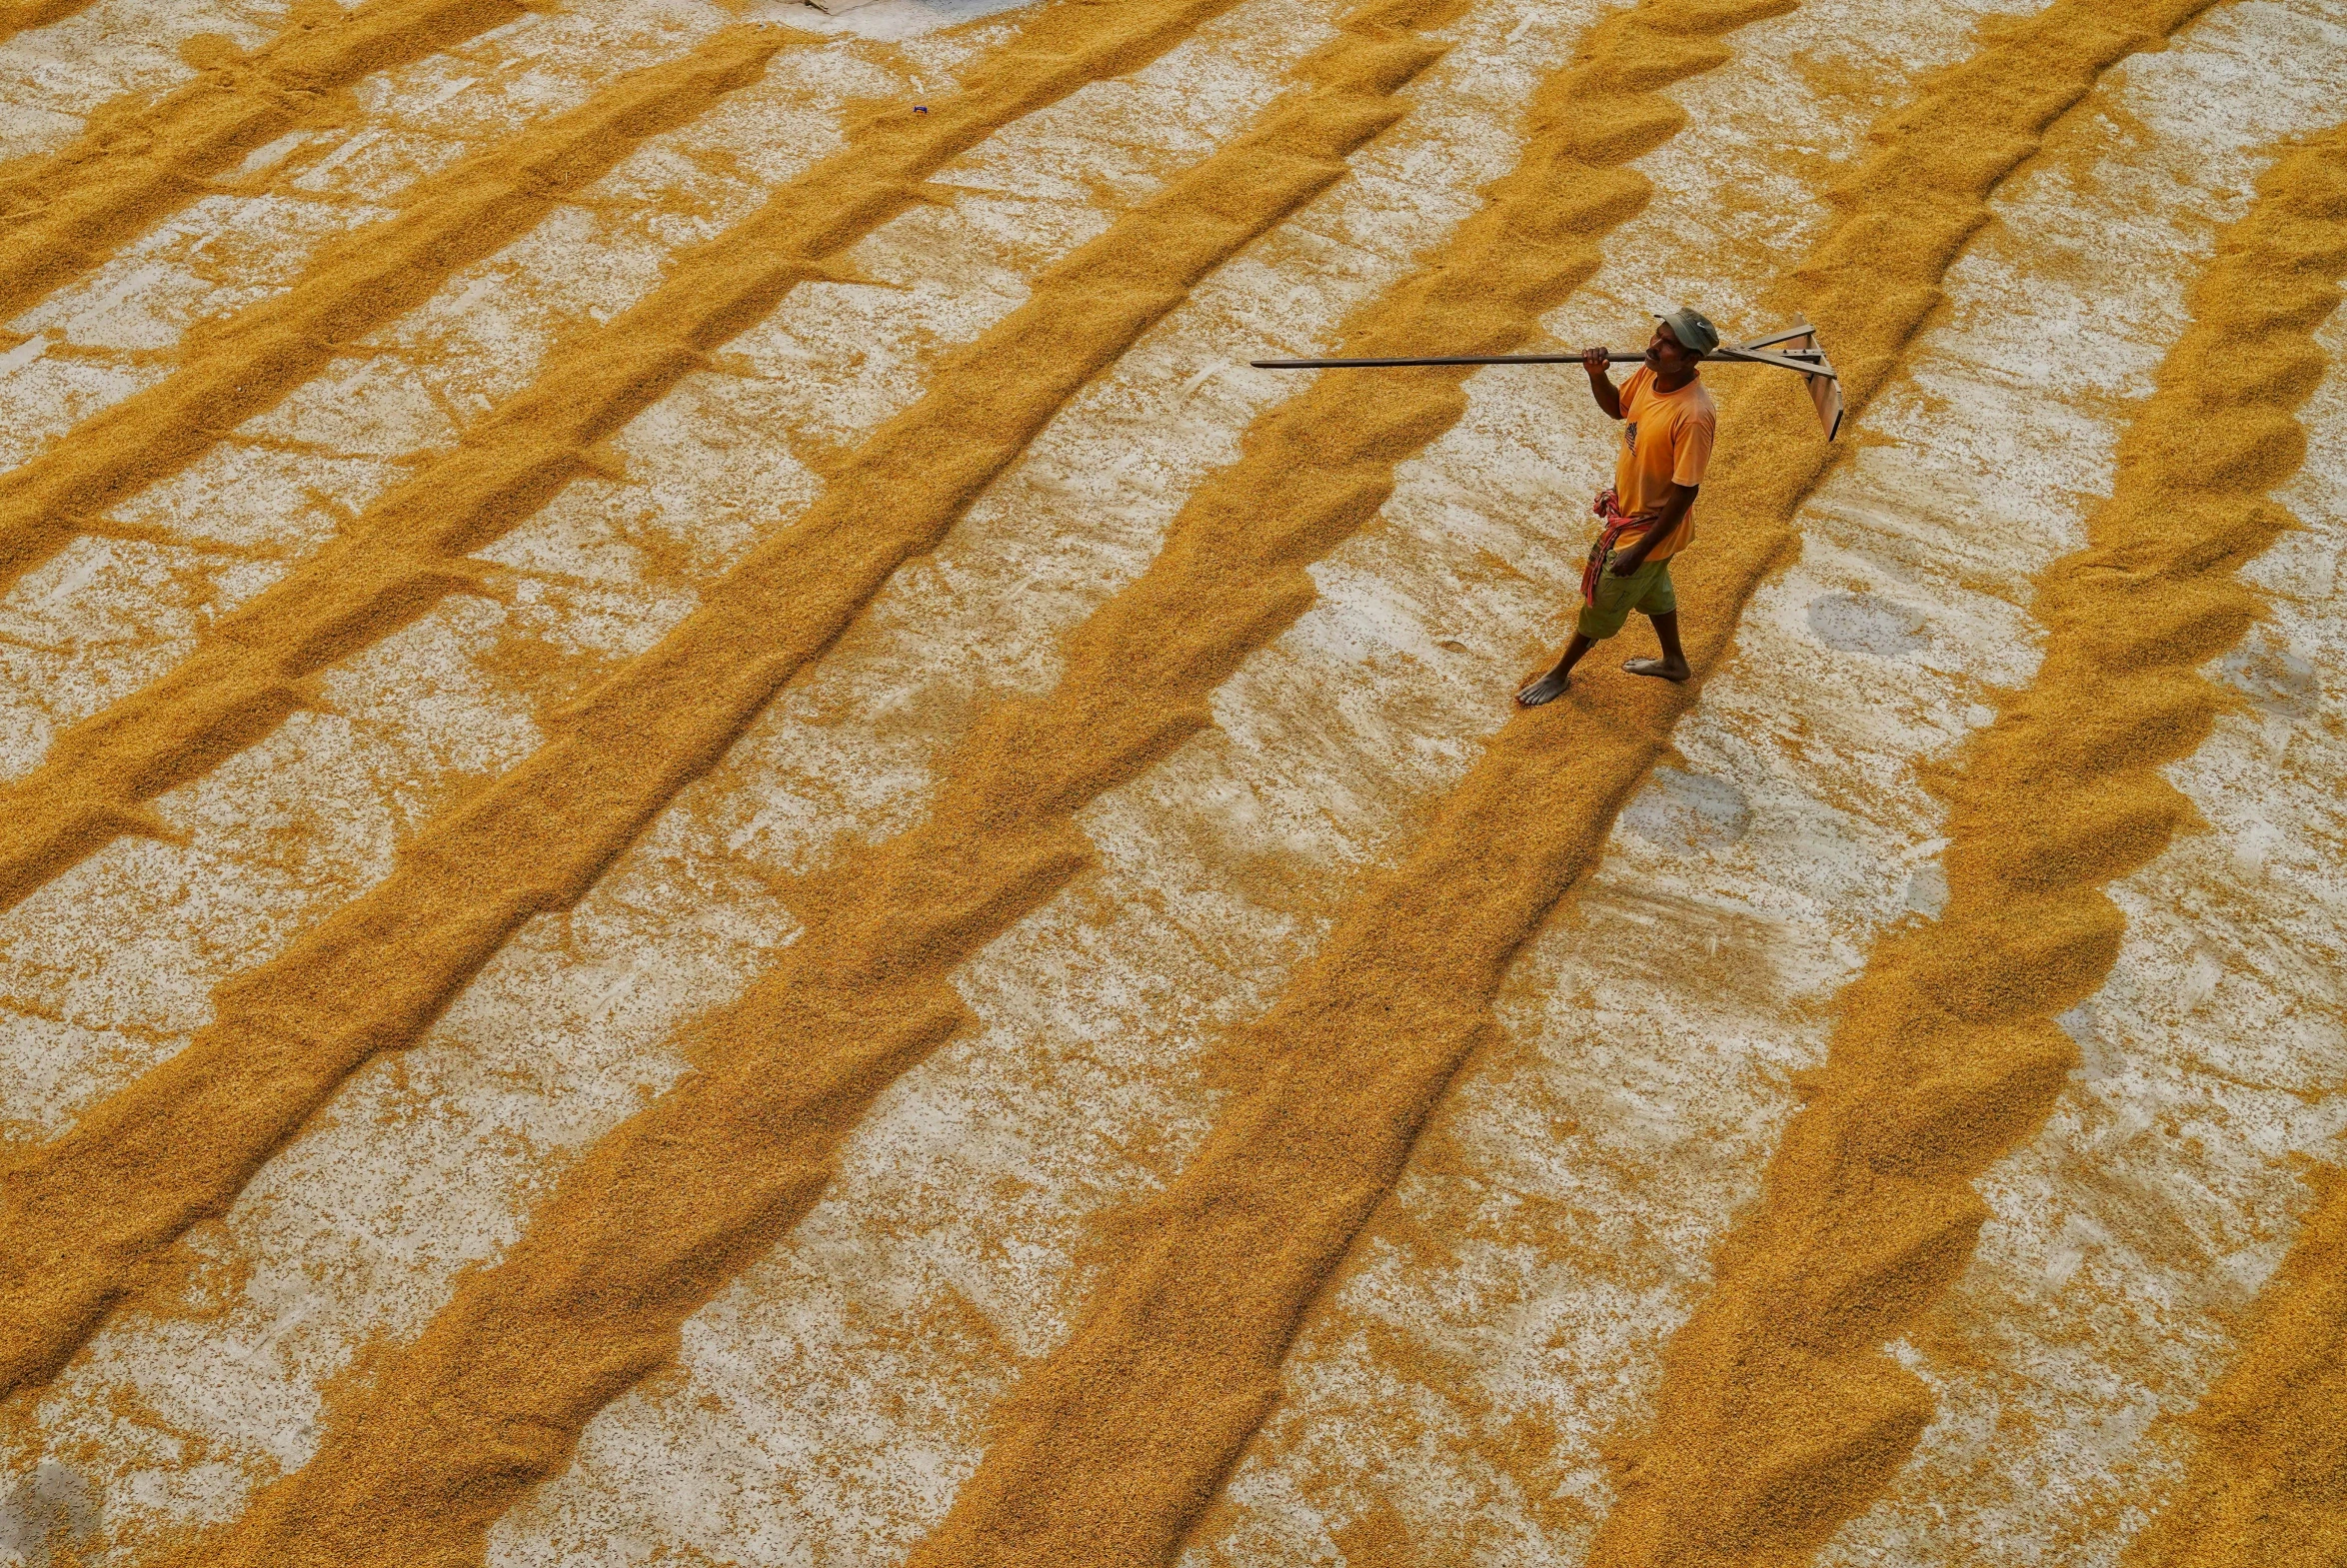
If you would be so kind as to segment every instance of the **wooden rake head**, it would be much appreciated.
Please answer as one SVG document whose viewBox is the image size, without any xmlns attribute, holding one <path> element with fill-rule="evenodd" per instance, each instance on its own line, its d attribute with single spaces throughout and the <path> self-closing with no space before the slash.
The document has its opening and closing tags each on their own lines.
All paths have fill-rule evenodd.
<svg viewBox="0 0 2347 1568">
<path fill-rule="evenodd" d="M 1835 440 L 1844 414 L 1837 374 L 1817 341 L 1815 330 L 1802 316 L 1790 327 L 1735 344 L 1723 343 L 1705 357 L 1714 360 L 1772 365 L 1802 373 L 1826 441 Z"/>
</svg>

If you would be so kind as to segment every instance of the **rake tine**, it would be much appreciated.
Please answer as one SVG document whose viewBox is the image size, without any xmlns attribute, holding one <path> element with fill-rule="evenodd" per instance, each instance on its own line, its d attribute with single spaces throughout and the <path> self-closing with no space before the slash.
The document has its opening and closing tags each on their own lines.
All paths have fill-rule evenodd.
<svg viewBox="0 0 2347 1568">
<path fill-rule="evenodd" d="M 1801 372 L 1805 375 L 1838 379 L 1836 372 L 1825 361 L 1819 351 L 1797 351 L 1792 354 L 1779 354 L 1742 346 L 1731 347 L 1724 345 L 1708 354 L 1707 359 L 1770 365 Z"/>
<path fill-rule="evenodd" d="M 1750 350 L 1770 348 L 1792 340 L 1813 335 L 1815 329 L 1803 319 L 1797 318 L 1795 325 L 1777 332 L 1763 335 L 1739 344 L 1724 346 Z"/>
</svg>

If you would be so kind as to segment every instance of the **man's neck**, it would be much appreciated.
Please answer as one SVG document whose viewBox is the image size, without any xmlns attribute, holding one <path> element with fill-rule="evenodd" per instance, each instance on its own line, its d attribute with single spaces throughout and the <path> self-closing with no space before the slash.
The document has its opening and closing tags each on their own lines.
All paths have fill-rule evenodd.
<svg viewBox="0 0 2347 1568">
<path fill-rule="evenodd" d="M 1693 367 L 1689 367 L 1674 378 L 1666 373 L 1657 372 L 1652 385 L 1657 393 L 1667 395 L 1682 389 L 1698 380 L 1698 371 Z"/>
</svg>

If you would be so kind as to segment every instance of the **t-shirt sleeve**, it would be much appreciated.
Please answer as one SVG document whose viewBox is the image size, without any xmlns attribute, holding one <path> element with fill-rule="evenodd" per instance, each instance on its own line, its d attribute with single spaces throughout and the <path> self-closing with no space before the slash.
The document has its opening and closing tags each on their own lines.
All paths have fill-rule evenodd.
<svg viewBox="0 0 2347 1568">
<path fill-rule="evenodd" d="M 1697 415 L 1683 420 L 1676 431 L 1673 446 L 1674 467 L 1671 477 L 1676 484 L 1690 488 L 1699 485 L 1705 476 L 1714 441 L 1715 419 Z"/>
</svg>

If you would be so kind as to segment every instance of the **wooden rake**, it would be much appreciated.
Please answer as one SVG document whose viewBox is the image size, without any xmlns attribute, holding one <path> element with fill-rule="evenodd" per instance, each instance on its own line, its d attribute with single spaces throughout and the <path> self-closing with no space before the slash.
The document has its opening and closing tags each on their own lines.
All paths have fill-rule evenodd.
<svg viewBox="0 0 2347 1568">
<path fill-rule="evenodd" d="M 1827 441 L 1837 437 L 1844 409 L 1837 374 L 1817 342 L 1814 328 L 1801 317 L 1793 326 L 1739 343 L 1723 343 L 1704 357 L 1709 360 L 1768 365 L 1802 374 Z M 1474 365 L 1555 364 L 1580 363 L 1581 355 L 1573 354 L 1288 360 L 1260 360 L 1247 362 L 1252 368 L 1288 370 Z M 1643 363 L 1642 352 L 1614 352 L 1607 356 L 1610 363 Z"/>
</svg>

